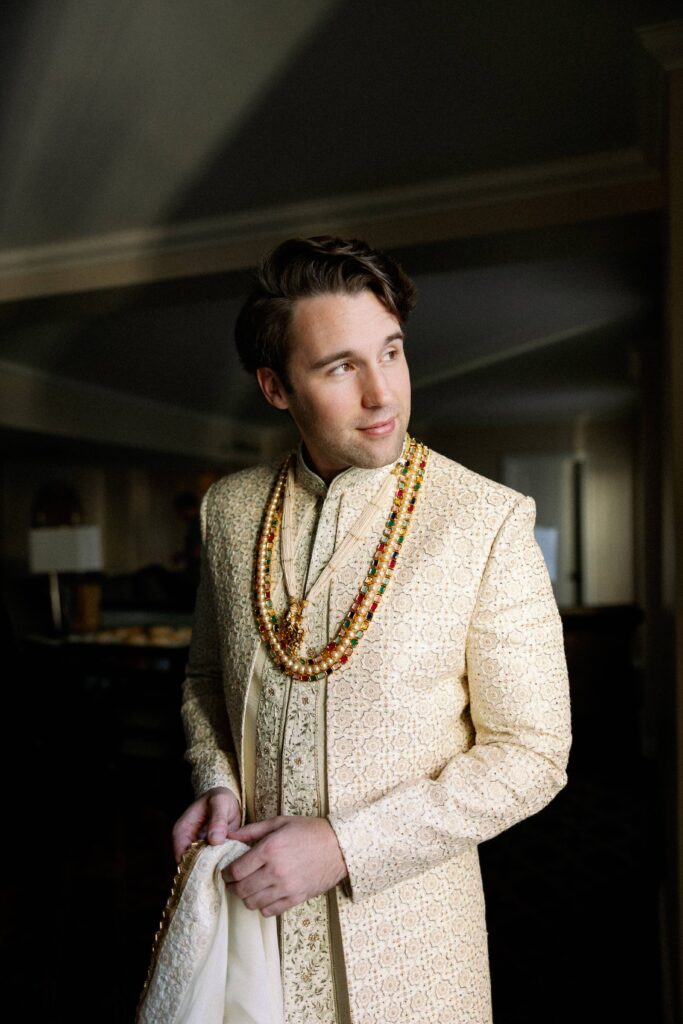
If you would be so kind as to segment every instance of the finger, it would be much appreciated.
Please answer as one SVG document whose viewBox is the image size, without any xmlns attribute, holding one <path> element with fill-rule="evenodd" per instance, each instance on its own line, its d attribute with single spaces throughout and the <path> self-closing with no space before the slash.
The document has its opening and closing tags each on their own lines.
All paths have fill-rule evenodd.
<svg viewBox="0 0 683 1024">
<path fill-rule="evenodd" d="M 186 842 L 182 840 L 173 838 L 173 854 L 176 864 L 179 864 L 184 854 L 191 844 L 191 842 Z"/>
<path fill-rule="evenodd" d="M 278 892 L 274 886 L 271 886 L 243 899 L 244 905 L 250 910 L 260 910 L 265 906 L 269 906 L 276 902 L 280 898 Z"/>
<path fill-rule="evenodd" d="M 255 842 L 274 831 L 282 828 L 283 822 L 281 818 L 275 817 L 258 822 L 250 823 L 234 830 L 230 830 L 229 834 L 230 838 L 239 840 L 246 843 Z"/>
<path fill-rule="evenodd" d="M 240 881 L 226 881 L 226 888 L 232 893 L 243 900 L 247 898 L 255 895 L 267 889 L 272 889 L 275 884 L 274 880 L 266 868 L 262 867 L 248 875 Z"/>
<path fill-rule="evenodd" d="M 235 802 L 234 809 L 228 817 L 228 834 L 240 827 L 241 817 L 241 809 L 239 803 Z"/>
<path fill-rule="evenodd" d="M 278 915 L 289 909 L 297 904 L 297 900 L 291 897 L 280 898 L 259 908 L 263 917 L 270 917 Z"/>
<path fill-rule="evenodd" d="M 172 835 L 174 855 L 177 862 L 197 837 L 205 816 L 204 801 L 200 800 L 192 804 L 177 821 L 173 829 Z"/>
<path fill-rule="evenodd" d="M 260 848 L 256 846 L 233 861 L 223 869 L 222 875 L 226 883 L 239 882 L 253 873 L 258 871 L 265 866 L 266 862 L 265 856 Z"/>
</svg>

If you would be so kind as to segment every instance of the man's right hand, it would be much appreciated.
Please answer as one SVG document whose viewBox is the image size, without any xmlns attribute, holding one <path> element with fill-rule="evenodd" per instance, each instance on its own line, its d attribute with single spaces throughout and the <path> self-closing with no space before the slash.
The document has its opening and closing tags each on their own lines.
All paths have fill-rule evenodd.
<svg viewBox="0 0 683 1024">
<path fill-rule="evenodd" d="M 228 831 L 234 831 L 240 826 L 241 818 L 240 804 L 234 793 L 226 787 L 216 787 L 203 794 L 187 808 L 174 825 L 172 834 L 174 854 L 177 864 L 191 844 L 199 838 L 206 838 L 210 844 L 217 845 L 225 841 Z"/>
</svg>

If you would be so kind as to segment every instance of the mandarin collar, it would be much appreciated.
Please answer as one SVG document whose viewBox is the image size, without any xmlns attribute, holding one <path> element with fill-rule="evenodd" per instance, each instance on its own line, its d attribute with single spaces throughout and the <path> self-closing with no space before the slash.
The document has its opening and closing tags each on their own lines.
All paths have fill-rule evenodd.
<svg viewBox="0 0 683 1024">
<path fill-rule="evenodd" d="M 373 493 L 373 488 L 377 489 L 399 460 L 393 460 L 382 467 L 368 468 L 351 466 L 336 475 L 328 485 L 307 463 L 303 453 L 303 440 L 301 440 L 296 450 L 295 476 L 297 484 L 316 496 L 334 495 L 340 492 L 356 491 Z"/>
</svg>

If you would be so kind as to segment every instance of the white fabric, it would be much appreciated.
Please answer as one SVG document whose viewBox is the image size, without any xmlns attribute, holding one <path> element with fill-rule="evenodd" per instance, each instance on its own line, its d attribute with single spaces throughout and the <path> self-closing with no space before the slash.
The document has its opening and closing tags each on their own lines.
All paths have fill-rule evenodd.
<svg viewBox="0 0 683 1024">
<path fill-rule="evenodd" d="M 275 918 L 265 918 L 257 911 L 249 911 L 240 899 L 229 892 L 220 871 L 249 848 L 233 839 L 220 846 L 205 846 L 193 866 L 158 951 L 154 972 L 137 1017 L 139 1024 L 283 1024 L 284 1019 L 279 954 Z"/>
</svg>

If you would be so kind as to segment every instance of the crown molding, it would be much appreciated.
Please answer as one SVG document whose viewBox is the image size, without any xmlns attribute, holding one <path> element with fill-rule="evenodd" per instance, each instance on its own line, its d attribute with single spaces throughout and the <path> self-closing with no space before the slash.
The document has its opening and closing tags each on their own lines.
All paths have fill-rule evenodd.
<svg viewBox="0 0 683 1024">
<path fill-rule="evenodd" d="M 78 439 L 82 438 L 132 449 L 194 457 L 232 465 L 253 465 L 285 447 L 282 432 L 256 425 L 247 427 L 226 416 L 204 413 L 50 373 L 36 368 L 0 360 L 0 425 L 16 429 Z"/>
<path fill-rule="evenodd" d="M 643 46 L 648 53 L 652 55 L 666 72 L 672 72 L 683 68 L 683 18 L 667 22 L 639 28 L 637 32 Z"/>
<path fill-rule="evenodd" d="M 639 149 L 632 148 L 472 175 L 242 211 L 220 217 L 26 248 L 0 251 L 0 302 L 115 287 L 245 269 L 256 264 L 266 250 L 290 235 L 335 232 L 367 238 L 371 244 L 388 248 L 616 216 L 660 208 L 665 201 L 660 171 L 648 163 Z"/>
<path fill-rule="evenodd" d="M 641 317 L 630 315 L 622 317 L 613 317 L 584 322 L 562 330 L 530 338 L 523 342 L 498 349 L 493 352 L 441 368 L 437 371 L 414 378 L 411 391 L 415 394 L 429 389 L 502 363 L 513 361 L 536 351 L 577 339 L 593 336 L 602 336 L 617 331 L 624 337 L 630 329 L 637 329 L 641 323 Z"/>
</svg>

